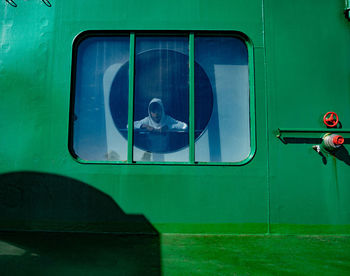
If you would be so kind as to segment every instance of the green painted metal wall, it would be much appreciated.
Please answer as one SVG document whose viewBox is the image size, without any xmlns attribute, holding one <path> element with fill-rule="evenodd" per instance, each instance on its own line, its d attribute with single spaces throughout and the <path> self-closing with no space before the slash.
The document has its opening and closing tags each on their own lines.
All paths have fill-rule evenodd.
<svg viewBox="0 0 350 276">
<path fill-rule="evenodd" d="M 326 165 L 321 158 L 312 148 L 312 141 L 304 144 L 293 143 L 285 145 L 273 137 L 276 128 L 299 128 L 307 130 L 326 127 L 321 120 L 327 111 L 337 111 L 344 129 L 350 129 L 350 97 L 349 60 L 350 26 L 343 13 L 344 7 L 343 1 L 312 1 L 308 3 L 301 1 L 286 2 L 266 1 L 265 10 L 267 81 L 268 104 L 269 162 L 270 211 L 271 232 L 278 233 L 323 233 L 349 233 L 349 226 L 350 211 L 349 207 L 350 193 L 349 146 L 345 144 L 344 156 L 336 158 L 331 155 L 326 156 Z M 321 134 L 312 134 L 305 132 L 300 137 L 307 138 L 319 138 Z M 349 138 L 348 133 L 343 136 Z"/>
<path fill-rule="evenodd" d="M 326 166 L 308 143 L 290 143 L 286 145 L 275 137 L 277 128 L 298 128 L 309 129 L 322 127 L 321 118 L 326 111 L 333 110 L 339 113 L 344 128 L 350 128 L 349 89 L 349 24 L 343 16 L 344 1 L 295 1 L 291 3 L 271 0 L 259 1 L 128 1 L 65 1 L 54 2 L 50 8 L 39 1 L 17 1 L 17 9 L 4 1 L 0 3 L 2 28 L 1 32 L 0 83 L 1 140 L 0 149 L 0 180 L 2 192 L 1 209 L 7 214 L 0 222 L 1 229 L 17 229 L 121 232 L 154 231 L 170 233 L 349 233 L 350 217 L 350 181 L 349 164 L 329 155 Z M 79 164 L 68 152 L 68 130 L 73 39 L 80 33 L 87 30 L 183 30 L 236 31 L 246 34 L 253 46 L 254 58 L 253 63 L 255 95 L 255 126 L 257 151 L 251 162 L 242 166 L 220 166 Z M 76 209 L 80 210 L 82 217 L 70 215 Z"/>
</svg>

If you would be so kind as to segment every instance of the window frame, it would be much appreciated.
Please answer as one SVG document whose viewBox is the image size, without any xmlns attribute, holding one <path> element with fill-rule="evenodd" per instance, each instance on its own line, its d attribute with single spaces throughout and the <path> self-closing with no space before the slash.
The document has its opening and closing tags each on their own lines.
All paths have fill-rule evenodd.
<svg viewBox="0 0 350 276">
<path fill-rule="evenodd" d="M 70 93 L 69 127 L 68 130 L 68 149 L 73 158 L 79 163 L 84 164 L 144 165 L 169 165 L 224 166 L 228 165 L 239 166 L 249 163 L 254 157 L 256 150 L 255 101 L 254 72 L 254 48 L 252 42 L 247 36 L 240 32 L 234 31 L 136 31 L 84 31 L 76 36 L 73 41 L 72 50 L 71 82 Z M 134 108 L 135 53 L 135 48 L 136 36 L 187 36 L 189 39 L 189 146 L 189 161 L 185 162 L 181 162 L 165 161 L 161 162 L 157 161 L 133 161 L 134 129 L 133 123 L 134 119 Z M 240 161 L 234 162 L 201 162 L 195 161 L 195 81 L 194 69 L 195 61 L 195 57 L 194 44 L 195 36 L 222 37 L 232 37 L 240 39 L 246 45 L 248 56 L 248 72 L 249 94 L 249 108 L 250 152 L 246 158 Z M 73 147 L 74 115 L 76 92 L 76 78 L 78 49 L 80 44 L 87 38 L 106 37 L 115 37 L 122 36 L 129 37 L 129 78 L 128 82 L 129 86 L 128 91 L 128 125 L 132 127 L 128 127 L 127 154 L 127 161 L 94 160 L 84 160 L 77 155 Z"/>
</svg>

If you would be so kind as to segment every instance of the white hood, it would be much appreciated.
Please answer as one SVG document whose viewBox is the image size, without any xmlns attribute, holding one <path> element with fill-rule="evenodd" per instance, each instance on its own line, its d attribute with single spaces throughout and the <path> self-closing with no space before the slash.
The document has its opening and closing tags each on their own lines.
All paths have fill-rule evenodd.
<svg viewBox="0 0 350 276">
<path fill-rule="evenodd" d="M 137 129 L 141 128 L 142 125 L 148 125 L 154 128 L 155 129 L 159 129 L 165 126 L 166 126 L 171 130 L 177 129 L 178 130 L 186 130 L 187 128 L 187 124 L 180 121 L 178 121 L 165 113 L 164 107 L 161 99 L 157 98 L 153 98 L 150 102 L 148 106 L 148 116 L 145 118 L 139 121 L 135 121 L 134 124 L 134 128 Z M 150 105 L 153 103 L 158 103 L 161 108 L 161 119 L 159 123 L 155 122 L 152 118 L 151 114 L 150 113 Z"/>
<path fill-rule="evenodd" d="M 158 129 L 166 125 L 166 115 L 164 111 L 164 107 L 162 102 L 161 99 L 157 98 L 153 98 L 150 102 L 148 108 L 149 121 L 149 125 L 154 128 Z M 155 122 L 152 117 L 150 111 L 150 105 L 154 103 L 158 103 L 161 108 L 161 119 L 159 123 Z"/>
</svg>

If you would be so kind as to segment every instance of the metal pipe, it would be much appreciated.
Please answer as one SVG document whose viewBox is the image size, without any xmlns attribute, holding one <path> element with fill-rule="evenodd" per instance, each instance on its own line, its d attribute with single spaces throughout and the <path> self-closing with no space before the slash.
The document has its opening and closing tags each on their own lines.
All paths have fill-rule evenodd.
<svg viewBox="0 0 350 276">
<path fill-rule="evenodd" d="M 300 128 L 278 128 L 277 131 L 279 133 L 292 133 L 290 132 L 299 133 L 350 133 L 350 129 L 344 129 L 336 128 L 332 129 L 326 128 L 308 129 Z"/>
</svg>

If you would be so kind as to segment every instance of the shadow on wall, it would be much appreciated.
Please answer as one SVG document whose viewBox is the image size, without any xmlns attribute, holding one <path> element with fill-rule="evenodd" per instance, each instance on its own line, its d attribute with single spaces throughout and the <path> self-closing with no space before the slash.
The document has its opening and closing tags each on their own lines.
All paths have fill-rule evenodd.
<svg viewBox="0 0 350 276">
<path fill-rule="evenodd" d="M 0 266 L 7 269 L 5 275 L 60 275 L 64 274 L 85 275 L 116 275 L 120 273 L 124 275 L 161 275 L 160 264 L 160 245 L 158 232 L 143 215 L 126 215 L 111 197 L 84 183 L 70 178 L 51 174 L 28 172 L 19 172 L 0 175 L 0 231 L 4 231 L 0 235 Z M 56 232 L 55 233 L 35 232 L 23 232 L 23 230 Z M 83 233 L 66 233 L 69 232 L 85 232 Z"/>
<path fill-rule="evenodd" d="M 0 175 L 0 229 L 5 230 L 29 230 L 52 231 L 72 231 L 95 232 L 130 233 L 138 233 L 157 234 L 157 232 L 144 216 L 140 215 L 127 215 L 122 210 L 110 196 L 87 184 L 67 177 L 50 174 L 27 172 L 17 172 Z"/>
</svg>

